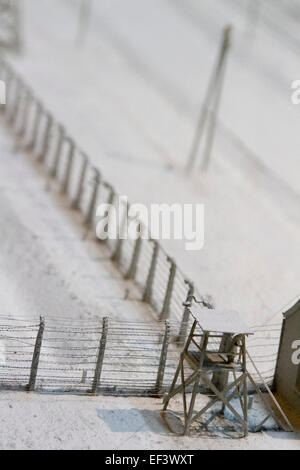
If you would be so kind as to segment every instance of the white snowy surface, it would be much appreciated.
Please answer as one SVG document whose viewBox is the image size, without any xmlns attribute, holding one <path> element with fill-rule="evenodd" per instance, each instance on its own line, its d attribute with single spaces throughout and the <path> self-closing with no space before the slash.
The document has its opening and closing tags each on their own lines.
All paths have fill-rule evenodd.
<svg viewBox="0 0 300 470">
<path fill-rule="evenodd" d="M 131 282 L 124 281 L 121 275 L 109 259 L 109 255 L 104 248 L 95 245 L 93 234 L 87 234 L 85 229 L 80 227 L 79 222 L 66 201 L 55 192 L 51 192 L 43 176 L 38 174 L 38 170 L 23 152 L 16 152 L 13 146 L 13 139 L 9 134 L 5 135 L 5 130 L 1 122 L 0 136 L 1 156 L 0 162 L 1 180 L 0 192 L 1 228 L 0 236 L 1 248 L 0 256 L 1 288 L 1 314 L 10 314 L 18 318 L 38 317 L 43 314 L 45 318 L 54 319 L 59 316 L 76 320 L 101 321 L 103 316 L 135 320 L 151 320 L 151 311 L 146 305 L 138 300 Z M 125 295 L 128 288 L 133 292 L 126 301 Z"/>
<path fill-rule="evenodd" d="M 196 433 L 189 437 L 179 437 L 170 433 L 164 424 L 160 415 L 161 401 L 149 398 L 135 398 L 91 397 L 40 395 L 12 392 L 8 393 L 0 392 L 1 417 L 0 449 L 97 449 L 120 450 L 147 449 L 151 450 L 162 449 L 188 450 L 225 449 L 300 449 L 299 436 L 287 433 L 269 431 L 256 434 L 249 434 L 248 439 L 229 439 L 223 436 L 215 438 L 200 436 Z"/>
<path fill-rule="evenodd" d="M 290 103 L 290 82 L 298 74 L 296 55 L 283 44 L 269 35 L 263 28 L 246 40 L 243 14 L 228 2 L 187 2 L 185 11 L 181 2 L 131 0 L 94 2 L 94 13 L 89 35 L 85 44 L 79 47 L 74 44 L 77 21 L 77 2 L 37 1 L 24 1 L 24 55 L 14 60 L 15 65 L 59 120 L 63 122 L 80 145 L 113 183 L 121 194 L 126 194 L 133 202 L 198 202 L 206 205 L 205 248 L 197 253 L 184 251 L 184 242 L 172 241 L 163 243 L 188 276 L 194 279 L 202 293 L 213 295 L 218 306 L 237 310 L 246 317 L 249 324 L 261 323 L 281 311 L 287 303 L 299 295 L 298 273 L 300 268 L 299 219 L 300 196 L 298 187 L 299 161 L 297 153 L 299 135 L 298 128 L 300 108 Z M 207 174 L 195 173 L 187 177 L 183 171 L 200 107 L 215 58 L 221 27 L 230 16 L 236 27 L 233 50 L 229 61 L 219 127 L 211 166 Z"/>
</svg>

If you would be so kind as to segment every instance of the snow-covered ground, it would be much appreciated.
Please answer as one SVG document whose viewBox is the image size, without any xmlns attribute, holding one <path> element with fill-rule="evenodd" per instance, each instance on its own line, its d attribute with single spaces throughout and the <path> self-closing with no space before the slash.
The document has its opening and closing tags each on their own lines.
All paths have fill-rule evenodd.
<svg viewBox="0 0 300 470">
<path fill-rule="evenodd" d="M 212 438 L 195 433 L 189 437 L 179 437 L 171 434 L 164 424 L 160 415 L 161 401 L 149 398 L 91 397 L 40 395 L 12 392 L 6 393 L 0 392 L 1 418 L 0 449 L 101 449 L 122 450 L 145 449 L 149 450 L 162 449 L 188 450 L 227 449 L 299 449 L 299 442 L 297 436 L 285 433 L 271 431 L 249 435 L 248 439 L 228 439 L 219 429 L 219 436 Z"/>
<path fill-rule="evenodd" d="M 120 320 L 150 320 L 151 312 L 147 307 L 134 299 L 135 290 L 130 283 L 123 280 L 99 247 L 94 251 L 94 242 L 84 235 L 65 200 L 49 190 L 49 183 L 45 184 L 43 175 L 39 175 L 39 167 L 21 151 L 15 151 L 10 134 L 1 125 L 0 136 L 1 159 L 0 166 L 2 179 L 0 208 L 2 221 L 0 277 L 1 285 L 1 316 L 6 315 L 1 321 L 16 323 L 27 320 L 38 324 L 38 315 L 43 314 L 47 325 L 66 328 L 100 324 L 101 317 L 109 313 L 111 317 Z M 142 398 L 114 398 L 106 396 L 95 397 L 46 394 L 41 395 L 6 391 L 0 393 L 1 424 L 0 449 L 143 449 L 272 448 L 297 448 L 298 444 L 294 435 L 269 431 L 250 435 L 248 440 L 228 440 L 228 429 L 236 437 L 233 426 L 227 423 L 225 432 L 221 423 L 209 432 L 203 430 L 199 439 L 199 430 L 189 438 L 172 435 L 165 426 L 160 414 L 162 399 Z M 7 365 L 8 352 L 5 347 L 11 343 L 2 340 L 0 344 L 0 365 Z M 19 383 L 29 378 L 29 371 L 19 371 Z M 61 367 L 53 354 L 47 367 Z M 133 299 L 125 299 L 125 292 L 129 287 Z M 177 399 L 175 409 L 181 410 L 181 404 Z M 203 396 L 199 400 L 204 404 L 207 398 Z M 261 412 L 255 418 L 261 421 Z M 27 358 L 24 350 L 23 361 Z"/>
<path fill-rule="evenodd" d="M 50 320 L 60 316 L 83 321 L 96 321 L 109 314 L 116 319 L 123 318 L 134 320 L 151 320 L 151 313 L 146 304 L 138 301 L 130 281 L 125 281 L 109 259 L 109 255 L 105 248 L 98 246 L 95 250 L 94 235 L 86 235 L 86 230 L 80 226 L 68 203 L 58 195 L 49 192 L 50 188 L 42 176 L 39 177 L 31 162 L 26 160 L 24 153 L 15 151 L 12 138 L 1 125 L 0 135 L 1 155 L 1 197 L 0 204 L 2 221 L 0 237 L 1 243 L 0 264 L 1 286 L 1 314 L 10 314 L 20 319 L 23 315 L 37 316 L 43 315 Z M 126 293 L 128 289 L 132 291 L 131 296 Z"/>
<path fill-rule="evenodd" d="M 85 44 L 78 48 L 74 43 L 77 21 L 76 2 L 36 1 L 24 2 L 24 55 L 14 60 L 15 65 L 58 118 L 66 125 L 70 132 L 121 193 L 129 195 L 129 200 L 136 202 L 200 202 L 206 204 L 205 247 L 199 252 L 185 252 L 183 242 L 166 242 L 165 246 L 177 259 L 181 267 L 196 283 L 203 294 L 212 294 L 218 306 L 237 309 L 246 316 L 250 324 L 262 322 L 271 317 L 299 294 L 298 275 L 300 265 L 299 246 L 299 205 L 297 148 L 299 109 L 290 103 L 290 82 L 297 75 L 295 54 L 268 35 L 263 29 L 245 43 L 244 32 L 244 16 L 225 2 L 188 2 L 195 9 L 203 8 L 199 14 L 188 15 L 179 2 L 157 1 L 123 1 L 94 2 L 94 13 L 89 35 Z M 199 109 L 215 57 L 221 27 L 229 17 L 237 25 L 233 50 L 229 63 L 221 112 L 221 119 L 211 166 L 207 174 L 194 173 L 186 177 L 184 169 Z M 279 66 L 283 60 L 288 64 Z"/>
</svg>

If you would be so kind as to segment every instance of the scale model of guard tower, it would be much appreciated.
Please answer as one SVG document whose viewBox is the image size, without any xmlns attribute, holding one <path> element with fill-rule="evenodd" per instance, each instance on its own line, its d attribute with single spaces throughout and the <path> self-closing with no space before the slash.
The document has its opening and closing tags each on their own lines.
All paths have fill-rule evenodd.
<svg viewBox="0 0 300 470">
<path fill-rule="evenodd" d="M 223 415 L 226 407 L 242 426 L 244 436 L 248 436 L 248 410 L 249 402 L 248 398 L 247 381 L 251 382 L 254 388 L 264 401 L 269 410 L 269 414 L 257 428 L 261 428 L 268 418 L 272 415 L 274 419 L 278 421 L 272 409 L 265 400 L 259 388 L 247 370 L 247 359 L 246 340 L 247 336 L 252 334 L 249 328 L 236 312 L 230 311 L 220 311 L 201 307 L 199 303 L 188 307 L 193 321 L 191 330 L 181 355 L 175 375 L 169 391 L 164 400 L 162 415 L 170 428 L 167 418 L 168 408 L 170 400 L 178 394 L 182 394 L 183 404 L 183 435 L 189 434 L 191 424 L 197 420 L 210 408 L 218 402 L 223 405 L 219 412 Z M 204 385 L 212 397 L 208 404 L 199 411 L 194 411 L 196 397 L 200 389 L 200 385 Z M 238 397 L 242 413 L 238 412 L 231 403 L 232 399 Z M 190 395 L 190 401 L 188 407 L 188 399 Z"/>
</svg>

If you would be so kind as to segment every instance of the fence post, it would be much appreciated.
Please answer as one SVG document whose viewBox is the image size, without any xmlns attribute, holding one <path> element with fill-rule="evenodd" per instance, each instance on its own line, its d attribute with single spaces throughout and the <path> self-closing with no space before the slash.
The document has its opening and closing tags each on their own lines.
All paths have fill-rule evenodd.
<svg viewBox="0 0 300 470">
<path fill-rule="evenodd" d="M 115 199 L 116 194 L 115 190 L 112 185 L 104 181 L 103 183 L 103 187 L 105 187 L 109 192 L 107 203 L 109 209 L 108 210 L 108 230 L 109 232 L 110 215 L 111 217 L 110 211 L 110 207 L 113 206 Z M 103 240 L 98 232 L 97 234 L 97 238 L 100 243 L 104 242 L 108 242 L 107 241 L 108 238 L 103 238 Z"/>
<path fill-rule="evenodd" d="M 111 259 L 119 264 L 122 253 L 122 249 L 124 240 L 123 236 L 125 224 L 127 223 L 128 213 L 128 208 L 127 205 L 123 215 L 123 219 L 121 223 L 119 236 L 117 242 L 117 244 L 115 250 L 112 255 Z"/>
<path fill-rule="evenodd" d="M 108 328 L 108 317 L 104 317 L 106 318 L 103 318 L 103 324 L 101 337 L 99 347 L 98 355 L 97 360 L 94 377 L 92 388 L 92 394 L 97 394 L 98 388 L 100 381 L 103 364 L 106 345 L 107 340 Z"/>
<path fill-rule="evenodd" d="M 25 101 L 23 113 L 22 120 L 20 127 L 18 131 L 18 137 L 21 139 L 25 138 L 24 137 L 26 132 L 26 128 L 28 121 L 29 112 L 33 97 L 30 89 L 27 86 L 25 97 Z"/>
<path fill-rule="evenodd" d="M 27 387 L 27 391 L 31 391 L 30 392 L 35 390 L 35 386 L 38 369 L 39 361 L 43 337 L 44 330 L 45 326 L 45 322 L 43 317 L 40 317 L 40 322 L 39 329 L 37 335 L 34 351 L 32 359 L 30 376 L 29 383 Z"/>
<path fill-rule="evenodd" d="M 67 157 L 67 164 L 64 177 L 63 180 L 61 190 L 62 194 L 67 194 L 68 190 L 71 173 L 74 155 L 75 148 L 75 144 L 73 140 L 69 137 L 66 137 L 65 141 L 69 142 L 69 151 Z"/>
<path fill-rule="evenodd" d="M 170 326 L 168 321 L 166 319 L 165 324 L 165 331 L 162 346 L 160 360 L 158 370 L 157 378 L 155 388 L 155 394 L 160 395 L 162 394 L 163 390 L 163 383 L 166 364 L 168 348 L 169 344 L 170 336 Z"/>
<path fill-rule="evenodd" d="M 65 127 L 60 124 L 57 125 L 58 133 L 58 137 L 56 149 L 54 157 L 53 167 L 50 171 L 50 176 L 55 179 L 56 179 L 57 176 L 58 166 L 59 161 L 62 148 L 65 135 Z"/>
<path fill-rule="evenodd" d="M 135 245 L 130 266 L 125 276 L 125 279 L 134 279 L 136 275 L 138 263 L 141 251 L 142 243 L 142 235 L 141 231 L 142 229 L 142 225 L 143 224 L 139 223 L 138 228 L 138 233 L 139 231 L 138 237 L 135 242 Z"/>
<path fill-rule="evenodd" d="M 12 104 L 12 112 L 10 116 L 8 118 L 8 122 L 13 128 L 16 119 L 17 119 L 19 109 L 22 97 L 22 92 L 21 94 L 22 86 L 22 81 L 19 77 L 15 75 L 14 77 L 15 83 L 15 96 L 14 100 Z"/>
<path fill-rule="evenodd" d="M 14 105 L 14 109 L 13 114 L 11 117 L 11 121 L 10 121 L 13 132 L 16 136 L 18 133 L 17 127 L 18 123 L 18 120 L 22 110 L 23 102 L 26 91 L 26 87 L 21 79 L 17 79 L 18 86 L 17 93 L 16 101 Z"/>
<path fill-rule="evenodd" d="M 40 162 L 44 162 L 49 148 L 50 135 L 53 123 L 53 119 L 50 113 L 46 112 L 45 114 L 46 118 L 46 126 L 41 150 L 38 156 L 38 161 Z"/>
<path fill-rule="evenodd" d="M 224 79 L 226 62 L 230 45 L 231 28 L 229 25 L 224 28 L 216 64 L 213 71 L 213 74 L 210 80 L 201 112 L 194 137 L 187 167 L 189 172 L 193 169 L 202 141 L 205 136 L 205 128 L 207 129 L 207 133 L 204 151 L 203 155 L 202 168 L 204 171 L 207 167 L 209 162 L 215 131 L 216 119 L 219 106 Z"/>
<path fill-rule="evenodd" d="M 72 208 L 76 210 L 79 210 L 83 192 L 83 187 L 87 169 L 88 165 L 88 158 L 85 154 L 81 153 L 83 159 L 81 171 L 80 176 L 77 193 L 72 204 Z"/>
<path fill-rule="evenodd" d="M 35 147 L 37 138 L 40 121 L 43 109 L 43 104 L 42 106 L 41 102 L 36 100 L 36 113 L 33 126 L 33 130 L 31 139 L 27 147 L 28 150 L 33 151 Z"/>
<path fill-rule="evenodd" d="M 185 303 L 183 315 L 180 327 L 180 329 L 178 337 L 178 342 L 182 345 L 185 341 L 187 336 L 188 326 L 188 322 L 190 315 L 187 303 L 191 303 L 194 295 L 194 291 L 195 291 L 194 285 L 191 281 L 187 280 L 184 281 L 189 287 Z"/>
<path fill-rule="evenodd" d="M 93 167 L 94 175 L 93 188 L 90 202 L 86 216 L 84 221 L 87 226 L 91 226 L 92 225 L 93 217 L 95 214 L 95 206 L 97 202 L 99 187 L 101 179 L 101 175 L 99 170 L 97 168 Z"/>
<path fill-rule="evenodd" d="M 159 245 L 157 241 L 155 240 L 151 240 L 151 241 L 154 245 L 151 263 L 148 276 L 147 278 L 146 285 L 143 296 L 143 301 L 149 303 L 150 305 L 152 297 L 152 292 L 153 284 L 157 262 L 159 250 Z"/>
<path fill-rule="evenodd" d="M 174 283 L 176 272 L 177 267 L 175 262 L 172 258 L 168 257 L 167 256 L 167 261 L 171 264 L 170 269 L 170 273 L 167 288 L 163 306 L 160 316 L 160 320 L 163 320 L 169 318 L 170 312 L 170 306 L 172 295 Z"/>
</svg>

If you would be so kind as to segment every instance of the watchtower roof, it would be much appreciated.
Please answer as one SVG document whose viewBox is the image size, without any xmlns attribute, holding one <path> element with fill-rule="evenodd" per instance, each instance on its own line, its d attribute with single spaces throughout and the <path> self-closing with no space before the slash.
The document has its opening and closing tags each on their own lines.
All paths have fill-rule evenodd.
<svg viewBox="0 0 300 470">
<path fill-rule="evenodd" d="M 192 316 L 198 323 L 201 328 L 204 332 L 209 332 L 211 331 L 219 333 L 240 334 L 253 334 L 249 327 L 244 320 L 236 311 L 230 310 L 225 310 L 209 309 L 201 307 L 197 304 L 193 304 L 189 309 Z"/>
</svg>

